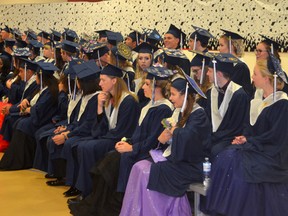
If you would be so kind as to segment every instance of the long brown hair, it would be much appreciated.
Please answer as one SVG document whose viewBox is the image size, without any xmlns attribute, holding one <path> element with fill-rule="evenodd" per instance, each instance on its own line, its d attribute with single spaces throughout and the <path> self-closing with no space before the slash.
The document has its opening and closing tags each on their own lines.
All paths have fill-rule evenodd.
<svg viewBox="0 0 288 216">
<path fill-rule="evenodd" d="M 195 103 L 195 94 L 193 93 L 189 93 L 187 96 L 187 102 L 186 107 L 180 120 L 177 124 L 177 126 L 182 128 L 186 123 L 193 109 L 193 107 Z M 180 94 L 186 94 L 184 93 L 180 92 L 182 93 Z"/>
<path fill-rule="evenodd" d="M 112 79 L 115 78 L 116 80 L 116 82 L 114 86 L 114 93 L 115 93 L 113 97 L 114 107 L 117 108 L 119 106 L 121 97 L 123 93 L 126 93 L 130 95 L 137 101 L 139 101 L 138 100 L 137 96 L 129 91 L 127 85 L 123 79 L 122 78 L 106 75 Z M 105 106 L 107 107 L 109 104 L 109 100 L 107 100 Z M 112 97 L 112 95 L 109 96 Z"/>
</svg>

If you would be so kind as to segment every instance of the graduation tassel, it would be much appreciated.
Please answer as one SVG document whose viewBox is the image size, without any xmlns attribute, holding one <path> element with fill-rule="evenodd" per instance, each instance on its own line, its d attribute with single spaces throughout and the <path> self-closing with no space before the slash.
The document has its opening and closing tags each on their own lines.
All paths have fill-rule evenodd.
<svg viewBox="0 0 288 216">
<path fill-rule="evenodd" d="M 100 52 L 98 48 L 97 52 L 99 65 L 101 68 L 102 70 L 103 68 L 100 58 Z"/>
<path fill-rule="evenodd" d="M 214 58 L 212 61 L 213 65 L 213 69 L 214 83 L 215 86 L 218 90 L 218 86 L 216 72 L 217 74 L 216 68 L 216 64 L 217 62 Z"/>
<path fill-rule="evenodd" d="M 272 42 L 271 45 L 271 52 L 274 56 L 274 46 Z"/>
<path fill-rule="evenodd" d="M 229 39 L 229 53 L 232 54 L 232 42 L 231 37 L 230 35 L 228 41 Z"/>
<path fill-rule="evenodd" d="M 181 109 L 181 113 L 183 113 L 186 107 L 188 94 L 188 91 L 189 85 L 187 81 L 186 85 L 184 99 L 183 104 Z"/>
<path fill-rule="evenodd" d="M 24 69 L 24 82 L 26 82 L 27 78 L 27 64 L 25 62 Z"/>
<path fill-rule="evenodd" d="M 39 74 L 40 72 L 40 89 L 42 92 L 43 87 L 43 83 L 42 74 L 42 70 L 40 70 Z"/>
<path fill-rule="evenodd" d="M 130 83 L 130 81 L 129 76 L 127 71 L 126 75 L 127 79 L 127 84 L 129 92 L 131 92 Z"/>
<path fill-rule="evenodd" d="M 71 89 L 71 85 L 70 80 L 71 82 L 70 75 L 69 73 L 68 76 L 68 89 L 70 97 L 70 100 L 72 95 Z"/>
<path fill-rule="evenodd" d="M 193 50 L 197 49 L 196 48 L 196 45 L 197 35 L 196 33 L 194 39 Z"/>
<path fill-rule="evenodd" d="M 183 36 L 181 32 L 180 34 L 180 49 L 184 48 L 183 47 Z"/>
<path fill-rule="evenodd" d="M 273 76 L 274 78 L 273 82 L 274 80 L 273 91 L 273 100 L 275 103 L 276 99 L 276 94 L 277 88 L 276 90 L 277 84 L 277 75 L 275 71 Z"/>
<path fill-rule="evenodd" d="M 204 77 L 205 73 L 204 75 L 205 63 L 205 58 L 203 58 L 202 63 L 201 73 L 200 80 L 200 86 L 202 86 L 204 79 Z"/>
<path fill-rule="evenodd" d="M 77 81 L 77 76 L 75 79 L 74 86 L 72 99 L 75 100 L 76 100 L 76 95 Z"/>
<path fill-rule="evenodd" d="M 137 47 L 139 45 L 138 34 L 137 30 L 136 32 L 136 41 Z"/>
<path fill-rule="evenodd" d="M 156 89 L 155 84 L 156 84 L 155 81 L 155 77 L 153 77 L 152 86 L 152 96 L 151 101 L 152 99 L 152 105 L 154 105 L 155 101 L 155 87 Z"/>
</svg>

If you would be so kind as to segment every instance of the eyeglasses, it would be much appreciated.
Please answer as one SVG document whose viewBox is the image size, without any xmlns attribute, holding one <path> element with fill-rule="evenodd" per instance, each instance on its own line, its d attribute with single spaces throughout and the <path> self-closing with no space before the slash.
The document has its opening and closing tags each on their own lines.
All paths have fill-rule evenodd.
<svg viewBox="0 0 288 216">
<path fill-rule="evenodd" d="M 256 53 L 260 53 L 261 54 L 263 52 L 267 52 L 267 50 L 265 50 L 257 49 L 253 51 Z"/>
</svg>

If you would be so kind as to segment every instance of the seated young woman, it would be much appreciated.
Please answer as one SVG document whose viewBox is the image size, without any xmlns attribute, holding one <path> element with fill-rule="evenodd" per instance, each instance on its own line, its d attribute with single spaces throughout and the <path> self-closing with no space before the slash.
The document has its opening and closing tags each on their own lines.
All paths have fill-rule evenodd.
<svg viewBox="0 0 288 216">
<path fill-rule="evenodd" d="M 250 124 L 244 131 L 243 135 L 237 137 L 232 141 L 232 146 L 217 155 L 212 165 L 211 184 L 208 190 L 207 199 L 207 208 L 210 215 L 224 215 L 228 216 L 257 215 L 265 216 L 276 215 L 283 216 L 288 215 L 287 196 L 288 198 L 288 151 L 287 147 L 288 133 L 288 128 L 283 125 L 286 125 L 288 115 L 288 98 L 285 92 L 278 90 L 283 88 L 284 82 L 288 83 L 278 60 L 270 54 L 268 61 L 264 60 L 257 60 L 252 78 L 257 89 L 254 98 L 251 102 L 250 113 Z"/>
<path fill-rule="evenodd" d="M 188 88 L 186 79 L 178 78 L 172 82 L 170 90 L 171 94 L 170 99 L 175 108 L 171 119 L 166 120 L 169 125 L 161 134 L 158 139 L 161 144 L 171 143 L 162 155 L 167 159 L 154 162 L 148 159 L 138 162 L 133 166 L 125 193 L 124 199 L 120 215 L 174 215 L 192 215 L 190 205 L 185 192 L 191 183 L 202 182 L 202 165 L 205 153 L 210 144 L 211 126 L 208 118 L 203 108 L 196 103 L 196 93 L 200 92 L 202 97 L 206 97 L 197 85 L 193 79 L 189 78 L 189 86 Z"/>
</svg>

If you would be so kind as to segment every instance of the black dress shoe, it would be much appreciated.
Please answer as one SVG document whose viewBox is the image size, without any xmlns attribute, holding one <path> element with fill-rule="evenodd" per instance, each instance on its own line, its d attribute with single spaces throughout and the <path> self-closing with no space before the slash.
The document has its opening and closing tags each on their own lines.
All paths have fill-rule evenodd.
<svg viewBox="0 0 288 216">
<path fill-rule="evenodd" d="M 66 197 L 76 196 L 82 193 L 80 192 L 82 191 L 80 191 L 76 188 L 72 186 L 73 187 L 69 187 L 71 188 L 62 194 Z"/>
<path fill-rule="evenodd" d="M 68 199 L 67 201 L 68 205 L 72 205 L 78 203 L 84 199 L 82 195 L 80 193 L 77 197 Z"/>
<path fill-rule="evenodd" d="M 52 181 L 47 181 L 46 184 L 50 186 L 65 186 L 65 180 L 61 178 L 62 179 L 50 180 Z"/>
<path fill-rule="evenodd" d="M 58 178 L 53 175 L 55 174 L 48 174 L 48 172 L 45 176 L 45 178 L 49 179 Z"/>
</svg>

